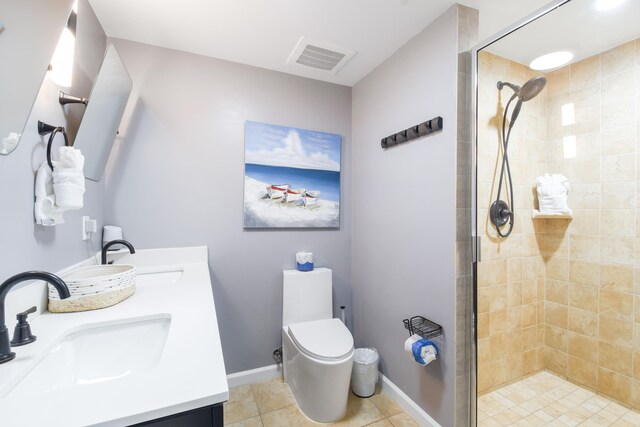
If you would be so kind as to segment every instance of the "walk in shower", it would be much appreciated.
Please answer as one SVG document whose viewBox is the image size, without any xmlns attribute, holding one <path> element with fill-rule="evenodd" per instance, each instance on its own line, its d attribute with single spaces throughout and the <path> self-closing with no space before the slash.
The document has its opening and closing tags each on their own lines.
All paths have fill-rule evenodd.
<svg viewBox="0 0 640 427">
<path fill-rule="evenodd" d="M 474 287 L 475 291 L 477 425 L 482 426 L 511 425 L 603 425 L 640 426 L 640 225 L 640 0 L 561 0 L 475 51 L 475 217 L 473 227 L 476 238 Z M 565 208 L 556 211 L 543 209 L 537 198 L 536 179 L 546 174 L 557 175 L 569 192 Z M 564 63 L 541 65 L 531 62 L 542 55 L 564 51 Z"/>
</svg>

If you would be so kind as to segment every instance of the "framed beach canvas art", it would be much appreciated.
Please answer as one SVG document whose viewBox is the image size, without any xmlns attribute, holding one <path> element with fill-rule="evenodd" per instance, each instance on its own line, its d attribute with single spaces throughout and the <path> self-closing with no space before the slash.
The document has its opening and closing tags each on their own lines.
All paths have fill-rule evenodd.
<svg viewBox="0 0 640 427">
<path fill-rule="evenodd" d="M 246 121 L 245 129 L 244 228 L 339 228 L 341 135 L 250 121 Z"/>
</svg>

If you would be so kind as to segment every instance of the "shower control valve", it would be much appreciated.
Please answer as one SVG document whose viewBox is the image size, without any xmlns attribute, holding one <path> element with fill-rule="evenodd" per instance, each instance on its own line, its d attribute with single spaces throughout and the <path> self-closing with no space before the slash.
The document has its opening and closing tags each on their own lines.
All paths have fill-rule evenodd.
<svg viewBox="0 0 640 427">
<path fill-rule="evenodd" d="M 498 200 L 492 204 L 490 211 L 490 218 L 492 223 L 497 227 L 501 227 L 507 223 L 511 219 L 513 215 L 506 201 Z"/>
</svg>

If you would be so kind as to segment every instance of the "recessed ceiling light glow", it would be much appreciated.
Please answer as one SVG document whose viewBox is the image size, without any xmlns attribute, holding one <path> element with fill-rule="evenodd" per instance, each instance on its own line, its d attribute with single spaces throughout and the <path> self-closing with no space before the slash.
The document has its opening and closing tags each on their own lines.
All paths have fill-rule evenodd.
<svg viewBox="0 0 640 427">
<path fill-rule="evenodd" d="M 626 0 L 596 0 L 595 3 L 595 9 L 599 11 L 604 11 L 612 9 L 622 4 Z"/>
<path fill-rule="evenodd" d="M 567 64 L 574 57 L 573 53 L 566 51 L 559 51 L 543 55 L 531 61 L 530 66 L 531 69 L 541 71 L 549 70 Z"/>
</svg>

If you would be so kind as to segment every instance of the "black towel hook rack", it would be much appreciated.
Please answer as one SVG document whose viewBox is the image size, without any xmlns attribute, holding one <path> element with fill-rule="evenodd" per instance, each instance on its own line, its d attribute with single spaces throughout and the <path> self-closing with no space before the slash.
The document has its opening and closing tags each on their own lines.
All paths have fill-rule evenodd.
<svg viewBox="0 0 640 427">
<path fill-rule="evenodd" d="M 443 130 L 443 118 L 439 116 L 432 119 L 411 127 L 389 136 L 381 139 L 381 147 L 384 149 L 417 139 Z"/>
<path fill-rule="evenodd" d="M 68 139 L 67 133 L 64 127 L 60 126 L 56 127 L 48 124 L 38 120 L 38 133 L 42 136 L 49 134 L 50 135 L 47 144 L 47 162 L 52 171 L 54 170 L 51 158 L 51 150 L 53 141 L 57 133 L 59 132 L 63 135 L 65 142 L 65 146 L 70 146 Z"/>
</svg>

